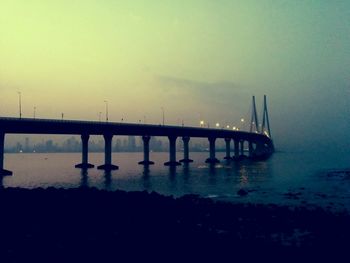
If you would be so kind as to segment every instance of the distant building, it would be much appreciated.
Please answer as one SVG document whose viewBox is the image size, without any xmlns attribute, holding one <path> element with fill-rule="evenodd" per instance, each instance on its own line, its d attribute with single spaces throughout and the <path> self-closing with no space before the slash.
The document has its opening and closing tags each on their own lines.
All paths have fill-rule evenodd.
<svg viewBox="0 0 350 263">
<path fill-rule="evenodd" d="M 26 152 L 30 152 L 31 150 L 30 151 L 29 139 L 27 136 L 25 139 L 25 144 L 24 151 Z"/>
<path fill-rule="evenodd" d="M 135 152 L 136 150 L 136 143 L 135 136 L 128 136 L 128 146 L 126 150 L 131 152 Z"/>
</svg>

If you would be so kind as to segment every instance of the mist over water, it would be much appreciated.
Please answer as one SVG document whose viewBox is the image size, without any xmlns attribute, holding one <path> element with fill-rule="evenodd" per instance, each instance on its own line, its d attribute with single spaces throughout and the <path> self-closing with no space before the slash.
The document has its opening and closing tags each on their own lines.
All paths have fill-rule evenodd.
<svg viewBox="0 0 350 263">
<path fill-rule="evenodd" d="M 166 195 L 181 196 L 187 194 L 197 194 L 204 197 L 233 202 L 274 203 L 278 204 L 318 206 L 334 210 L 350 209 L 350 177 L 346 170 L 350 168 L 350 154 L 335 155 L 334 153 L 294 152 L 277 152 L 268 161 L 254 162 L 248 160 L 240 162 L 227 162 L 223 160 L 224 153 L 217 153 L 217 157 L 222 160 L 220 164 L 213 166 L 203 163 L 209 153 L 203 152 L 199 153 L 189 153 L 194 163 L 173 168 L 166 167 L 162 164 L 167 161 L 168 153 L 151 153 L 151 158 L 156 164 L 146 168 L 136 163 L 142 159 L 142 153 L 113 153 L 113 163 L 119 165 L 119 170 L 106 173 L 95 168 L 84 172 L 73 167 L 80 161 L 81 155 L 77 153 L 6 154 L 5 159 L 6 168 L 14 172 L 13 176 L 3 177 L 2 182 L 3 187 L 21 187 L 28 188 L 45 187 L 54 187 L 73 188 L 85 186 L 109 190 L 142 191 L 154 191 Z M 100 153 L 91 153 L 88 158 L 91 163 L 98 165 L 103 162 L 104 155 Z M 248 194 L 242 196 L 238 194 L 239 189 L 244 189 Z M 178 152 L 178 159 L 183 153 Z"/>
</svg>

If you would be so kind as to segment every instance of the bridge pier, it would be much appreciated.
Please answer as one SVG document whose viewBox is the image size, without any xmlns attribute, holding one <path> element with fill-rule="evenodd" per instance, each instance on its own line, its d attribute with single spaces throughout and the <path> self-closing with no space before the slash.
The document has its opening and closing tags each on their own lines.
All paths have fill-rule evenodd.
<svg viewBox="0 0 350 263">
<path fill-rule="evenodd" d="M 231 138 L 225 138 L 226 150 L 226 157 L 225 155 L 224 159 L 229 160 L 233 159 L 231 157 L 230 150 L 231 152 L 230 146 Z"/>
<path fill-rule="evenodd" d="M 139 162 L 138 164 L 145 165 L 150 165 L 154 164 L 154 162 L 149 160 L 149 142 L 151 138 L 150 136 L 142 136 L 143 143 L 144 149 L 144 160 Z"/>
<path fill-rule="evenodd" d="M 209 158 L 207 158 L 205 162 L 208 163 L 214 164 L 217 163 L 221 162 L 215 157 L 215 144 L 216 138 L 214 137 L 210 137 L 208 138 L 209 142 L 209 151 L 210 153 Z"/>
<path fill-rule="evenodd" d="M 239 142 L 238 140 L 234 140 L 234 159 L 238 160 L 236 159 L 238 159 L 240 154 L 239 153 Z"/>
<path fill-rule="evenodd" d="M 5 133 L 1 132 L 0 133 L 0 176 L 8 176 L 13 174 L 12 172 L 7 170 L 3 169 L 4 165 L 4 147 L 5 137 Z"/>
<path fill-rule="evenodd" d="M 243 156 L 244 156 L 244 140 L 241 140 L 240 143 L 240 155 Z"/>
<path fill-rule="evenodd" d="M 247 142 L 249 143 L 249 156 L 250 158 L 253 157 L 254 151 L 253 145 L 252 141 Z"/>
<path fill-rule="evenodd" d="M 184 148 L 184 158 L 180 160 L 180 162 L 187 163 L 193 162 L 194 161 L 189 158 L 189 145 L 190 137 L 185 136 L 183 137 L 182 137 Z"/>
<path fill-rule="evenodd" d="M 105 164 L 98 166 L 97 169 L 106 170 L 106 171 L 115 170 L 119 169 L 119 167 L 115 165 L 112 164 L 112 141 L 113 135 L 111 134 L 106 134 L 104 135 L 105 145 Z"/>
<path fill-rule="evenodd" d="M 82 145 L 82 162 L 79 164 L 75 165 L 76 168 L 80 168 L 85 169 L 92 168 L 95 166 L 89 163 L 88 162 L 88 145 L 89 137 L 91 137 L 87 134 L 83 134 L 81 135 Z"/>
<path fill-rule="evenodd" d="M 164 163 L 164 165 L 169 166 L 177 166 L 182 164 L 176 161 L 176 141 L 177 137 L 175 136 L 169 136 L 169 161 Z"/>
</svg>

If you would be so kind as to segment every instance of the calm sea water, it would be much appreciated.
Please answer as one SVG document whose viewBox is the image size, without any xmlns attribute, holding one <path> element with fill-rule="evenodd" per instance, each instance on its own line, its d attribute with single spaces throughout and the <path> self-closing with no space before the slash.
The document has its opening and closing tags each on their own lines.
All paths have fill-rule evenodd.
<svg viewBox="0 0 350 263">
<path fill-rule="evenodd" d="M 287 153 L 277 152 L 268 161 L 254 162 L 248 160 L 240 162 L 227 162 L 223 160 L 220 164 L 213 166 L 203 163 L 209 153 L 191 153 L 191 157 L 195 162 L 188 165 L 179 166 L 173 169 L 162 165 L 168 158 L 168 153 L 151 153 L 151 159 L 156 163 L 147 169 L 136 163 L 142 159 L 142 153 L 113 153 L 113 163 L 119 165 L 119 169 L 108 174 L 95 168 L 84 173 L 79 169 L 74 168 L 75 164 L 80 162 L 81 155 L 77 153 L 19 154 L 5 154 L 5 168 L 14 171 L 13 176 L 4 177 L 1 182 L 4 187 L 20 187 L 31 188 L 52 186 L 56 187 L 71 188 L 86 186 L 109 190 L 144 191 L 154 191 L 166 195 L 180 196 L 186 194 L 196 194 L 218 200 L 238 202 L 271 203 L 294 205 L 321 206 L 329 209 L 338 210 L 346 209 L 350 211 L 350 177 L 345 173 L 331 173 L 337 171 L 350 169 L 350 154 L 329 155 L 318 153 Z M 103 164 L 103 153 L 90 153 L 89 161 L 96 165 Z M 245 189 L 248 193 L 245 197 L 238 194 L 239 189 Z M 217 157 L 222 159 L 225 153 L 218 153 Z M 179 158 L 182 153 L 178 153 Z"/>
</svg>

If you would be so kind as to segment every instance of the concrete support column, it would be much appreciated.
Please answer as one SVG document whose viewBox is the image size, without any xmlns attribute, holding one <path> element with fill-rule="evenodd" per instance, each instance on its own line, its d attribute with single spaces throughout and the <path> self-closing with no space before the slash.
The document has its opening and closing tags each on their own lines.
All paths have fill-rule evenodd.
<svg viewBox="0 0 350 263">
<path fill-rule="evenodd" d="M 240 155 L 242 155 L 243 157 L 244 153 L 244 140 L 241 140 L 240 143 Z"/>
<path fill-rule="evenodd" d="M 82 163 L 75 165 L 76 168 L 81 168 L 83 169 L 92 168 L 95 166 L 89 163 L 88 162 L 88 145 L 89 137 L 91 137 L 87 134 L 83 134 L 81 135 L 82 145 Z"/>
<path fill-rule="evenodd" d="M 176 141 L 177 137 L 175 136 L 169 136 L 169 161 L 164 163 L 164 165 L 169 166 L 174 166 L 181 165 L 181 163 L 177 162 L 176 159 Z"/>
<path fill-rule="evenodd" d="M 184 158 L 179 162 L 189 163 L 194 161 L 189 158 L 189 145 L 190 137 L 185 136 L 183 137 L 182 137 L 184 148 Z"/>
<path fill-rule="evenodd" d="M 4 145 L 5 135 L 4 133 L 0 133 L 0 171 L 3 170 L 4 164 Z"/>
<path fill-rule="evenodd" d="M 234 140 L 234 158 L 237 159 L 239 158 L 239 142 L 238 140 Z"/>
<path fill-rule="evenodd" d="M 233 159 L 231 157 L 231 155 L 230 150 L 231 152 L 230 146 L 231 138 L 225 138 L 226 150 L 226 157 L 225 155 L 224 159 L 229 160 Z"/>
<path fill-rule="evenodd" d="M 250 140 L 249 143 L 249 157 L 253 157 L 254 147 L 253 149 L 253 144 Z"/>
<path fill-rule="evenodd" d="M 142 136 L 143 143 L 144 149 L 144 160 L 139 162 L 139 164 L 146 165 L 151 165 L 155 163 L 151 161 L 149 159 L 149 142 L 151 138 L 150 136 Z"/>
<path fill-rule="evenodd" d="M 208 138 L 209 142 L 209 149 L 210 153 L 209 158 L 204 162 L 208 163 L 212 163 L 213 164 L 221 162 L 215 157 L 215 144 L 216 138 L 214 137 L 210 137 Z"/>
<path fill-rule="evenodd" d="M 273 145 L 272 143 L 266 144 L 263 142 L 256 142 L 256 146 L 253 152 L 253 154 L 252 158 L 256 159 L 257 160 L 264 160 L 266 159 L 273 153 L 274 149 Z"/>
<path fill-rule="evenodd" d="M 111 134 L 106 134 L 104 135 L 105 145 L 105 164 L 101 165 L 97 167 L 98 169 L 107 170 L 115 170 L 119 168 L 118 166 L 112 164 L 112 141 L 113 135 Z"/>
<path fill-rule="evenodd" d="M 12 175 L 12 172 L 4 169 L 4 147 L 5 137 L 5 133 L 1 132 L 0 133 L 0 176 L 5 176 Z"/>
</svg>

